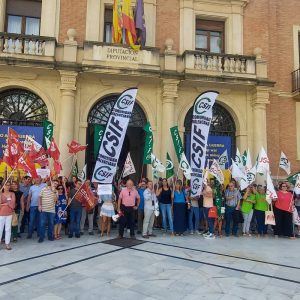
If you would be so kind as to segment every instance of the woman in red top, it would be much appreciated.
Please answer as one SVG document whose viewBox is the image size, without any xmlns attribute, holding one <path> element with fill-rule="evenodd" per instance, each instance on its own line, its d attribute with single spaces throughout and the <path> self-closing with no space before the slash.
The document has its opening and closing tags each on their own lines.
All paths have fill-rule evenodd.
<svg viewBox="0 0 300 300">
<path fill-rule="evenodd" d="M 279 189 L 280 189 L 277 193 L 277 199 L 275 199 L 274 211 L 275 219 L 276 224 L 274 230 L 274 235 L 277 236 L 282 236 L 293 237 L 293 216 L 292 212 L 293 202 L 293 197 L 292 193 L 288 191 L 286 183 L 282 183 L 279 185 Z"/>
<path fill-rule="evenodd" d="M 5 242 L 6 248 L 7 250 L 11 250 L 10 244 L 11 234 L 12 215 L 14 211 L 15 205 L 15 194 L 12 192 L 10 192 L 10 184 L 8 181 L 4 186 L 1 193 L 0 200 L 0 236 L 2 236 L 4 227 L 5 225 Z"/>
</svg>

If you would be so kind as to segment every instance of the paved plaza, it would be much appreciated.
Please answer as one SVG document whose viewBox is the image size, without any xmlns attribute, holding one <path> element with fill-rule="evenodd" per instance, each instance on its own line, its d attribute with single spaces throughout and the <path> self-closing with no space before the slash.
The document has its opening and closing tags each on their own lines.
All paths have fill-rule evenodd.
<svg viewBox="0 0 300 300">
<path fill-rule="evenodd" d="M 157 237 L 147 240 L 139 239 L 133 244 L 123 239 L 123 246 L 116 246 L 114 239 L 116 233 L 109 239 L 85 235 L 78 239 L 69 239 L 65 237 L 61 240 L 52 242 L 48 241 L 38 245 L 37 240 L 19 240 L 14 246 L 12 251 L 0 250 L 0 299 L 35 299 L 43 300 L 76 299 L 183 299 L 273 299 L 271 300 L 300 299 L 300 240 L 276 239 L 269 237 L 262 239 L 254 237 L 233 237 L 209 240 L 197 235 L 192 236 L 172 237 L 164 235 L 159 231 L 155 231 Z M 106 244 L 111 239 L 111 244 Z M 141 240 L 145 243 L 138 244 Z"/>
</svg>

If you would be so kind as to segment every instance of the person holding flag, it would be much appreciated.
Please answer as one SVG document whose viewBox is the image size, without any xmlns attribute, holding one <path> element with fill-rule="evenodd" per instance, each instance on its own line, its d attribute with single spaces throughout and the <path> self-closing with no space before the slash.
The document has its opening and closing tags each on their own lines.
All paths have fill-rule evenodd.
<svg viewBox="0 0 300 300">
<path fill-rule="evenodd" d="M 257 188 L 257 192 L 255 196 L 255 200 L 256 202 L 254 207 L 255 209 L 254 213 L 257 223 L 257 228 L 258 236 L 264 236 L 267 232 L 267 227 L 265 224 L 265 213 L 268 209 L 268 203 L 266 200 L 266 195 L 265 190 L 262 185 L 258 185 Z"/>
<path fill-rule="evenodd" d="M 256 204 L 256 187 L 255 189 L 254 185 L 251 185 L 249 186 L 248 186 L 244 195 L 243 198 L 241 209 L 242 214 L 244 219 L 243 228 L 242 233 L 243 231 L 243 236 L 249 235 L 248 236 L 250 237 L 251 235 L 249 231 L 252 218 L 253 214 L 253 205 Z"/>
</svg>

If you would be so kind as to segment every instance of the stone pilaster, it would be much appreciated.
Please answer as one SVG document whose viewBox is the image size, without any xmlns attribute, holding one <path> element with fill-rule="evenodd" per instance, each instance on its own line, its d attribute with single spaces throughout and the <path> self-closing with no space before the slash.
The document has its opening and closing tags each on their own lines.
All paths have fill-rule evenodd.
<svg viewBox="0 0 300 300">
<path fill-rule="evenodd" d="M 253 149 L 255 157 L 259 152 L 262 146 L 267 150 L 267 139 L 266 116 L 266 105 L 269 104 L 269 96 L 270 88 L 263 86 L 257 86 L 253 93 L 252 101 L 253 117 Z"/>
<path fill-rule="evenodd" d="M 75 116 L 75 104 L 76 84 L 76 80 L 78 73 L 70 71 L 60 71 L 61 81 L 61 88 L 60 86 L 61 94 L 60 121 L 59 144 L 61 154 L 61 159 L 63 162 L 63 172 L 65 176 L 68 176 L 71 170 L 72 159 L 65 160 L 69 156 L 67 144 L 74 139 Z"/>
<path fill-rule="evenodd" d="M 179 80 L 169 79 L 163 79 L 162 96 L 162 132 L 161 151 L 161 155 L 160 160 L 165 161 L 167 151 L 173 160 L 175 160 L 175 153 L 173 144 L 170 132 L 170 128 L 176 125 L 175 118 L 175 103 L 178 96 L 178 88 Z"/>
<path fill-rule="evenodd" d="M 6 0 L 0 0 L 0 32 L 4 32 L 5 23 L 6 17 Z"/>
</svg>

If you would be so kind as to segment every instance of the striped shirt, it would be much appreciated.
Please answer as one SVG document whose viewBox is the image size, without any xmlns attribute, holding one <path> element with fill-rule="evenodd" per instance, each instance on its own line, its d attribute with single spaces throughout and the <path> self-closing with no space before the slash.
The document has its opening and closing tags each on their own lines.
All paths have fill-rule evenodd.
<svg viewBox="0 0 300 300">
<path fill-rule="evenodd" d="M 42 212 L 48 212 L 55 213 L 55 205 L 57 198 L 57 193 L 52 191 L 51 187 L 47 186 L 48 187 L 43 188 L 40 194 L 41 200 Z"/>
</svg>

